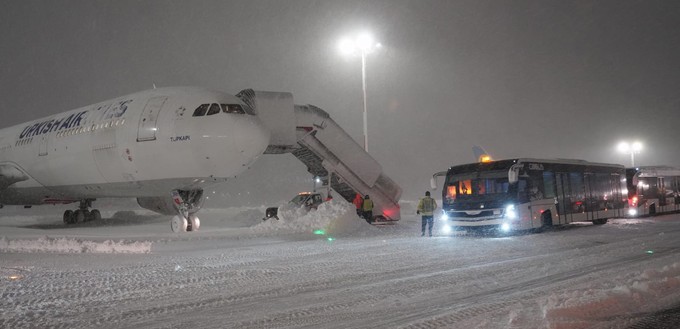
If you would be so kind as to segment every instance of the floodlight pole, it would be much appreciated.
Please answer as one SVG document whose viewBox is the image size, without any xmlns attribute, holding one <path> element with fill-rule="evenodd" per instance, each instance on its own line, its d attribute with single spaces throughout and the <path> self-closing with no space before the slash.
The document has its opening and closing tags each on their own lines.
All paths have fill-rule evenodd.
<svg viewBox="0 0 680 329">
<path fill-rule="evenodd" d="M 635 168 L 634 159 L 634 155 L 635 151 L 633 150 L 631 150 L 631 159 L 632 167 Z"/>
<path fill-rule="evenodd" d="M 367 125 L 367 103 L 366 80 L 366 53 L 363 49 L 361 52 L 362 68 L 362 79 L 363 101 L 363 124 L 364 144 L 364 148 L 366 152 L 368 152 L 368 148 Z"/>
</svg>

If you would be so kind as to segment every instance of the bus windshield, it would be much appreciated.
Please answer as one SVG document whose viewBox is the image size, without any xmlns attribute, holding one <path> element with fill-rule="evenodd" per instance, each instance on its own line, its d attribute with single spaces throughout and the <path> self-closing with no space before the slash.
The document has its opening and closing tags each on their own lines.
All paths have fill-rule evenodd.
<svg viewBox="0 0 680 329">
<path fill-rule="evenodd" d="M 455 201 L 478 200 L 482 199 L 487 200 L 492 200 L 507 199 L 511 197 L 511 191 L 507 171 L 495 171 L 491 172 L 477 172 L 463 173 L 451 175 L 447 178 L 445 187 L 446 191 L 444 202 L 451 203 Z"/>
</svg>

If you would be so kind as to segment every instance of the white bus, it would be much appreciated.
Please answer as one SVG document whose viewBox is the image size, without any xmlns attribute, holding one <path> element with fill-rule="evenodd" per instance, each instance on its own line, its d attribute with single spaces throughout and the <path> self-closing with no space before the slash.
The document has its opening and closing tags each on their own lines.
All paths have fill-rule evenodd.
<svg viewBox="0 0 680 329">
<path fill-rule="evenodd" d="M 664 166 L 643 166 L 645 167 L 631 168 L 626 169 L 629 211 L 628 215 L 632 217 L 667 213 L 680 211 L 680 169 Z"/>
<path fill-rule="evenodd" d="M 436 177 L 446 175 L 442 191 L 444 229 L 468 229 L 472 228 L 497 229 L 502 231 L 535 229 L 555 225 L 560 225 L 578 221 L 590 221 L 598 225 L 605 224 L 609 218 L 622 217 L 627 203 L 625 189 L 625 167 L 614 164 L 591 163 L 581 160 L 555 160 L 520 158 L 515 159 L 465 164 L 452 167 L 447 171 L 433 174 L 432 187 L 436 189 Z"/>
</svg>

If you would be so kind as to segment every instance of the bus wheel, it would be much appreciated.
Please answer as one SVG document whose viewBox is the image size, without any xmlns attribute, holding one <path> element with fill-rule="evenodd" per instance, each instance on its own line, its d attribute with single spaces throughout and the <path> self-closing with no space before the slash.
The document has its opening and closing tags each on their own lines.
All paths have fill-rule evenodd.
<svg viewBox="0 0 680 329">
<path fill-rule="evenodd" d="M 533 232 L 538 233 L 542 232 L 547 228 L 551 227 L 552 225 L 552 216 L 550 211 L 548 210 L 549 211 L 544 211 L 541 215 L 541 226 L 532 230 Z"/>
<path fill-rule="evenodd" d="M 596 225 L 603 225 L 607 223 L 608 219 L 606 218 L 602 219 L 597 219 L 593 220 L 593 224 Z"/>
<path fill-rule="evenodd" d="M 541 221 L 542 227 L 549 227 L 553 225 L 552 220 L 552 216 L 550 211 L 548 210 L 549 211 L 544 211 L 541 216 Z"/>
</svg>

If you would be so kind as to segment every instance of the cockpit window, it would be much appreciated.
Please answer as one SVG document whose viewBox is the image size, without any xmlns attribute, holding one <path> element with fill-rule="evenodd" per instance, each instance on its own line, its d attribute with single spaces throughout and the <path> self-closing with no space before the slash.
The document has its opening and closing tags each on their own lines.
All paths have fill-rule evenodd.
<svg viewBox="0 0 680 329">
<path fill-rule="evenodd" d="M 245 112 L 241 105 L 237 104 L 220 104 L 224 113 L 230 113 L 245 114 Z"/>
<path fill-rule="evenodd" d="M 217 114 L 221 112 L 232 114 L 246 114 L 255 115 L 252 110 L 248 107 L 240 104 L 221 104 L 213 103 L 211 104 L 202 104 L 196 108 L 193 114 L 193 117 L 198 117 L 207 115 L 209 116 Z"/>
<path fill-rule="evenodd" d="M 220 113 L 220 108 L 218 104 L 213 103 L 212 105 L 211 103 L 210 109 L 209 109 L 207 114 L 208 116 Z"/>
<path fill-rule="evenodd" d="M 208 110 L 209 104 L 203 104 L 196 108 L 196 109 L 193 114 L 194 117 L 200 116 L 204 116 Z"/>
</svg>

